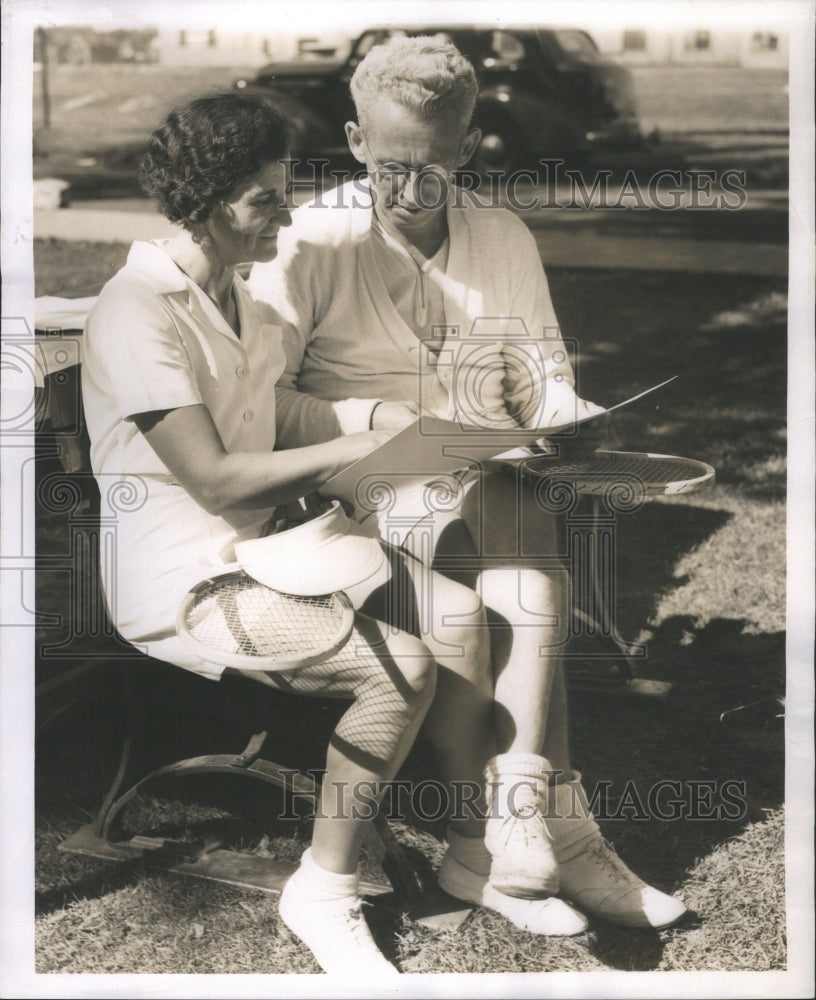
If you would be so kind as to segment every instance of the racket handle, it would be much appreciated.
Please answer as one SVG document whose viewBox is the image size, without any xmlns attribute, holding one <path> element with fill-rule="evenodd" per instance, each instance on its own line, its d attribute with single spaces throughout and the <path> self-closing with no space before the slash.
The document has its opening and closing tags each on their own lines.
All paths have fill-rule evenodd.
<svg viewBox="0 0 816 1000">
<path fill-rule="evenodd" d="M 260 538 L 275 534 L 311 520 L 319 516 L 331 507 L 331 501 L 328 501 L 315 491 L 297 500 L 286 503 L 277 507 L 274 513 L 262 527 Z"/>
<path fill-rule="evenodd" d="M 319 516 L 331 508 L 332 503 L 315 490 L 301 499 L 301 502 L 309 513 L 308 519 Z"/>
</svg>

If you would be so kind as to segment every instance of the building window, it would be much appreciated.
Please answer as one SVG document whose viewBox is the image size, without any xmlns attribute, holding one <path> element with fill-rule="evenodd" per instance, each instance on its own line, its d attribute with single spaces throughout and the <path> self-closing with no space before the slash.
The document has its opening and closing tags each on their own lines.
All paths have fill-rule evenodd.
<svg viewBox="0 0 816 1000">
<path fill-rule="evenodd" d="M 646 48 L 646 31 L 638 29 L 632 29 L 623 31 L 623 47 L 624 51 L 644 51 Z"/>
<path fill-rule="evenodd" d="M 699 30 L 690 33 L 686 38 L 685 47 L 687 51 L 709 51 L 711 47 L 711 36 L 709 31 L 705 30 Z"/>
<path fill-rule="evenodd" d="M 778 35 L 768 32 L 756 32 L 752 35 L 751 44 L 751 49 L 755 52 L 774 52 L 778 50 Z"/>
<path fill-rule="evenodd" d="M 213 48 L 217 47 L 217 34 L 215 29 L 209 29 L 207 35 L 207 43 L 208 47 Z"/>
<path fill-rule="evenodd" d="M 186 30 L 179 30 L 178 40 L 178 44 L 179 48 L 185 48 L 187 45 L 187 34 Z"/>
</svg>

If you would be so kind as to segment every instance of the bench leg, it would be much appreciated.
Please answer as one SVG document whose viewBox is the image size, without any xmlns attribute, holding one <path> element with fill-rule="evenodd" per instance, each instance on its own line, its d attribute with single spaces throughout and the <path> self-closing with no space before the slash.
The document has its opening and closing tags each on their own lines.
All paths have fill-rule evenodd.
<svg viewBox="0 0 816 1000">
<path fill-rule="evenodd" d="M 316 803 L 320 788 L 312 778 L 262 757 L 285 701 L 266 705 L 243 751 L 238 754 L 214 754 L 184 759 L 157 768 L 133 782 L 134 761 L 140 747 L 141 723 L 133 679 L 126 664 L 120 669 L 124 706 L 122 745 L 116 773 L 94 822 L 82 827 L 59 846 L 62 851 L 113 861 L 143 861 L 175 873 L 278 894 L 298 864 L 224 849 L 217 837 L 192 844 L 162 837 L 138 835 L 120 838 L 116 836 L 117 822 L 130 802 L 159 778 L 212 774 L 238 775 L 279 788 L 283 793 Z M 406 915 L 432 929 L 456 929 L 473 909 L 441 892 L 429 867 L 421 877 L 404 847 L 397 840 L 383 813 L 376 815 L 367 834 L 367 843 L 391 883 L 362 881 L 360 893 L 377 904 Z"/>
<path fill-rule="evenodd" d="M 119 671 L 125 707 L 124 729 L 118 766 L 113 782 L 104 799 L 97 815 L 94 825 L 94 832 L 99 838 L 107 839 L 113 817 L 112 810 L 132 769 L 134 752 L 134 737 L 137 728 L 136 709 L 132 682 L 127 667 L 120 666 Z"/>
</svg>

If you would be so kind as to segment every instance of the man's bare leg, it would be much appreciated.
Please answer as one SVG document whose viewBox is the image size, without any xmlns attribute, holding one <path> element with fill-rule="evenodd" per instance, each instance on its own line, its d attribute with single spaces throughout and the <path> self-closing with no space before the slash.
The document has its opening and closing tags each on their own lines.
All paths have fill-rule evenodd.
<svg viewBox="0 0 816 1000">
<path fill-rule="evenodd" d="M 462 506 L 462 517 L 474 541 L 482 565 L 474 584 L 489 613 L 496 710 L 496 740 L 498 753 L 540 754 L 549 761 L 554 771 L 570 770 L 566 721 L 567 704 L 563 672 L 562 648 L 567 638 L 571 596 L 569 572 L 558 563 L 555 516 L 541 509 L 530 492 L 517 489 L 514 478 L 504 472 L 488 473 L 472 487 Z"/>
<path fill-rule="evenodd" d="M 483 837 L 485 804 L 483 790 L 483 778 L 486 762 L 495 753 L 490 652 L 484 609 L 474 591 L 439 574 L 431 574 L 420 560 L 406 559 L 406 566 L 413 579 L 417 593 L 427 595 L 427 619 L 423 639 L 438 664 L 436 694 L 423 723 L 423 730 L 433 745 L 440 773 L 448 788 L 450 805 L 464 805 L 465 809 L 456 809 L 450 820 L 450 827 L 463 837 Z"/>
<path fill-rule="evenodd" d="M 519 783 L 519 776 L 534 776 L 538 806 L 520 823 L 509 822 L 497 837 L 488 823 L 485 840 L 493 855 L 490 882 L 517 896 L 524 893 L 525 879 L 511 863 L 517 844 L 529 840 L 531 819 L 541 820 L 554 862 L 561 894 L 587 911 L 628 927 L 662 927 L 677 921 L 686 910 L 680 901 L 646 884 L 632 873 L 604 840 L 590 810 L 579 776 L 570 769 L 566 688 L 561 649 L 568 636 L 571 590 L 568 572 L 552 564 L 558 553 L 555 516 L 541 509 L 530 492 L 519 489 L 513 477 L 498 473 L 485 475 L 465 500 L 461 511 L 484 564 L 476 586 L 492 618 L 492 651 L 495 681 L 497 755 L 490 780 Z M 533 887 L 546 885 L 550 860 L 542 850 L 543 876 L 538 880 L 530 873 L 526 885 Z"/>
</svg>

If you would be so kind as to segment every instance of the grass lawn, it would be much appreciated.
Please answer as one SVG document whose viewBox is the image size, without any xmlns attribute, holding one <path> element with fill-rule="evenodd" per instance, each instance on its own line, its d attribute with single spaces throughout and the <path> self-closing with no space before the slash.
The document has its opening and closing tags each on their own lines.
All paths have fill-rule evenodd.
<svg viewBox="0 0 816 1000">
<path fill-rule="evenodd" d="M 588 789 L 606 788 L 603 831 L 637 872 L 663 890 L 681 893 L 692 912 L 678 927 L 661 932 L 630 931 L 595 921 L 586 934 L 567 940 L 540 938 L 517 930 L 496 914 L 477 910 L 458 931 L 437 934 L 376 907 L 369 916 L 380 945 L 404 972 L 687 971 L 781 970 L 786 967 L 783 822 L 784 734 L 778 717 L 785 688 L 786 287 L 784 280 L 730 275 L 550 269 L 550 283 L 564 333 L 577 339 L 579 388 L 586 397 L 608 404 L 677 373 L 678 383 L 614 421 L 619 447 L 702 458 L 718 470 L 714 488 L 684 497 L 659 498 L 617 521 L 616 603 L 620 633 L 647 646 L 640 674 L 675 684 L 665 703 L 624 701 L 603 694 L 572 692 L 571 703 L 573 758 Z M 100 773 L 112 749 L 98 734 L 104 712 L 92 703 L 75 722 L 41 739 L 37 753 L 36 890 L 36 965 L 41 973 L 274 973 L 319 971 L 306 949 L 279 936 L 273 897 L 153 873 L 137 865 L 110 865 L 57 853 L 57 844 L 93 815 L 102 794 Z M 124 246 L 35 242 L 37 294 L 92 294 L 125 258 Z M 219 800 L 219 810 L 206 814 L 246 850 L 295 858 L 309 840 L 309 820 L 287 823 L 271 818 L 275 808 Z M 319 764 L 332 712 L 303 699 L 293 701 L 277 732 L 276 759 Z M 191 804 L 180 809 L 158 799 L 143 801 L 128 821 L 135 828 L 201 830 L 202 815 Z M 395 826 L 398 837 L 436 864 L 441 853 L 442 825 L 408 820 Z M 39 518 L 40 553 L 65 551 L 68 525 L 52 514 Z M 38 611 L 58 613 L 65 607 L 67 585 L 55 574 L 38 582 Z M 644 816 L 643 804 L 659 781 L 675 781 L 671 814 Z M 421 740 L 405 765 L 405 776 L 417 780 L 433 775 L 433 763 Z M 40 642 L 58 642 L 69 623 L 39 629 Z M 196 740 L 194 727 L 168 736 Z M 375 861 L 367 857 L 364 871 L 377 876 Z M 740 807 L 728 811 L 728 788 Z"/>
<path fill-rule="evenodd" d="M 235 77 L 253 72 L 245 67 L 166 67 L 158 65 L 136 65 L 123 63 L 80 67 L 65 65 L 53 67 L 49 76 L 51 107 L 50 127 L 46 129 L 43 116 L 42 76 L 35 73 L 33 92 L 33 124 L 35 139 L 35 154 L 56 150 L 82 153 L 139 143 L 143 146 L 150 131 L 169 108 L 187 98 L 209 90 L 230 87 Z"/>
<path fill-rule="evenodd" d="M 705 130 L 760 129 L 786 129 L 788 122 L 788 75 L 785 70 L 709 66 L 646 66 L 632 68 L 639 113 L 645 126 L 655 125 L 664 132 Z"/>
</svg>

